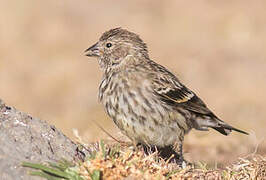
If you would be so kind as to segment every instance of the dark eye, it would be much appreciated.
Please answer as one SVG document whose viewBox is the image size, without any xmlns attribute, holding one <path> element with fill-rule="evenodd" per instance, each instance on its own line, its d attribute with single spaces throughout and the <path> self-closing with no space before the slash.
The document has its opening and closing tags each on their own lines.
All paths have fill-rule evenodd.
<svg viewBox="0 0 266 180">
<path fill-rule="evenodd" d="M 113 45 L 111 43 L 107 43 L 106 46 L 108 48 L 109 48 Z"/>
</svg>

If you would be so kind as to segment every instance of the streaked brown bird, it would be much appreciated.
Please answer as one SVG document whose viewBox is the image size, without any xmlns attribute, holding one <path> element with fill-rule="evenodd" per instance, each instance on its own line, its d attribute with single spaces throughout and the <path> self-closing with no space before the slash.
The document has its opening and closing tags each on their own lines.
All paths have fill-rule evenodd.
<svg viewBox="0 0 266 180">
<path fill-rule="evenodd" d="M 241 130 L 234 128 L 220 119 L 212 112 L 208 108 L 204 102 L 193 92 L 181 83 L 175 75 L 170 72 L 164 67 L 158 64 L 149 58 L 147 47 L 137 34 L 133 33 L 121 28 L 115 28 L 104 33 L 100 38 L 98 42 L 86 50 L 86 55 L 96 57 L 99 61 L 100 66 L 103 71 L 103 77 L 99 89 L 99 100 L 103 105 L 107 113 L 122 132 L 132 140 L 134 144 L 141 144 L 145 146 L 156 147 L 159 149 L 167 149 L 177 143 L 180 145 L 179 159 L 183 160 L 182 153 L 182 143 L 185 135 L 193 128 L 197 130 L 205 131 L 212 128 L 224 135 L 228 135 L 233 130 L 242 133 L 249 134 Z"/>
</svg>

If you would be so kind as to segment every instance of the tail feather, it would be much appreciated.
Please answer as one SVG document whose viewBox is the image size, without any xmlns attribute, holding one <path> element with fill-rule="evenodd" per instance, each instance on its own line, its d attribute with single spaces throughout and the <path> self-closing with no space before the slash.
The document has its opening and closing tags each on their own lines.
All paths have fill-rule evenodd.
<svg viewBox="0 0 266 180">
<path fill-rule="evenodd" d="M 242 133 L 248 135 L 249 135 L 248 133 L 239 129 L 233 127 L 223 122 L 221 123 L 220 124 L 219 122 L 218 127 L 211 127 L 216 130 L 222 134 L 225 135 L 229 135 L 233 129 L 234 132 L 235 131 L 240 132 L 238 133 Z"/>
<path fill-rule="evenodd" d="M 195 120 L 193 125 L 195 129 L 200 130 L 208 130 L 208 128 L 212 128 L 224 135 L 228 135 L 233 131 L 231 130 L 241 133 L 248 135 L 249 135 L 248 133 L 239 129 L 233 127 L 221 120 L 213 114 L 208 115 L 210 116 L 198 116 Z"/>
<path fill-rule="evenodd" d="M 228 135 L 230 134 L 232 130 L 223 128 L 224 127 L 211 127 L 222 134 L 227 136 Z"/>
</svg>

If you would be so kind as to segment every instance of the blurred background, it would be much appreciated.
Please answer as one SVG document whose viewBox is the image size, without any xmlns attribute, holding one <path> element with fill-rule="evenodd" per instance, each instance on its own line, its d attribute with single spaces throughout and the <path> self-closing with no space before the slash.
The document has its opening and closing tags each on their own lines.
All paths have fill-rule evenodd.
<svg viewBox="0 0 266 180">
<path fill-rule="evenodd" d="M 191 2 L 183 0 L 173 1 L 145 0 L 129 1 L 118 0 L 114 1 L 72 1 L 68 0 L 60 1 L 49 0 L 43 1 L 28 0 L 26 1 L 2 0 L 0 8 L 0 97 L 9 105 L 14 106 L 20 110 L 47 121 L 63 131 L 67 135 L 74 139 L 72 129 L 77 129 L 85 141 L 90 142 L 109 137 L 93 123 L 95 121 L 111 134 L 118 138 L 122 136 L 111 120 L 107 117 L 97 99 L 97 94 L 102 75 L 96 59 L 84 57 L 84 50 L 97 41 L 103 32 L 116 27 L 122 27 L 139 34 L 148 45 L 150 55 L 152 59 L 168 68 L 180 78 L 184 84 L 196 92 L 219 117 L 237 128 L 250 132 L 250 136 L 234 133 L 228 137 L 223 136 L 213 131 L 205 132 L 192 131 L 185 139 L 185 157 L 191 161 L 203 161 L 212 164 L 224 165 L 235 161 L 239 157 L 243 157 L 253 153 L 266 154 L 265 132 L 266 124 L 266 92 L 266 22 L 266 2 L 258 0 L 252 1 L 206 1 L 200 0 Z"/>
</svg>

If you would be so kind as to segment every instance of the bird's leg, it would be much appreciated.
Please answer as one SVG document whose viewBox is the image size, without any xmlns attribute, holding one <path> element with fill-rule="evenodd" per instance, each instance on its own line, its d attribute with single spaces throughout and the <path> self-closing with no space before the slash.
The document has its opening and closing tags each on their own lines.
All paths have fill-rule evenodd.
<svg viewBox="0 0 266 180">
<path fill-rule="evenodd" d="M 178 163 L 180 167 L 184 168 L 190 163 L 186 163 L 188 162 L 184 159 L 183 154 L 183 143 L 182 141 L 179 145 L 179 159 Z"/>
<path fill-rule="evenodd" d="M 183 152 L 183 142 L 180 142 L 178 145 L 178 159 L 177 157 L 176 162 L 180 167 L 184 168 L 188 166 L 193 166 L 192 164 L 184 159 Z"/>
<path fill-rule="evenodd" d="M 179 151 L 178 149 L 179 155 L 179 161 L 183 162 L 184 161 L 183 152 L 183 145 L 182 141 L 179 145 Z"/>
<path fill-rule="evenodd" d="M 183 154 L 183 147 L 182 143 L 178 143 L 178 149 L 177 146 L 169 145 L 171 146 L 162 147 L 150 146 L 142 144 L 138 143 L 140 144 L 137 144 L 138 149 L 142 148 L 140 149 L 146 154 L 144 155 L 149 155 L 157 151 L 158 152 L 158 156 L 168 162 L 175 163 L 179 165 L 179 166 L 183 168 L 186 167 L 187 163 L 184 159 Z"/>
</svg>

